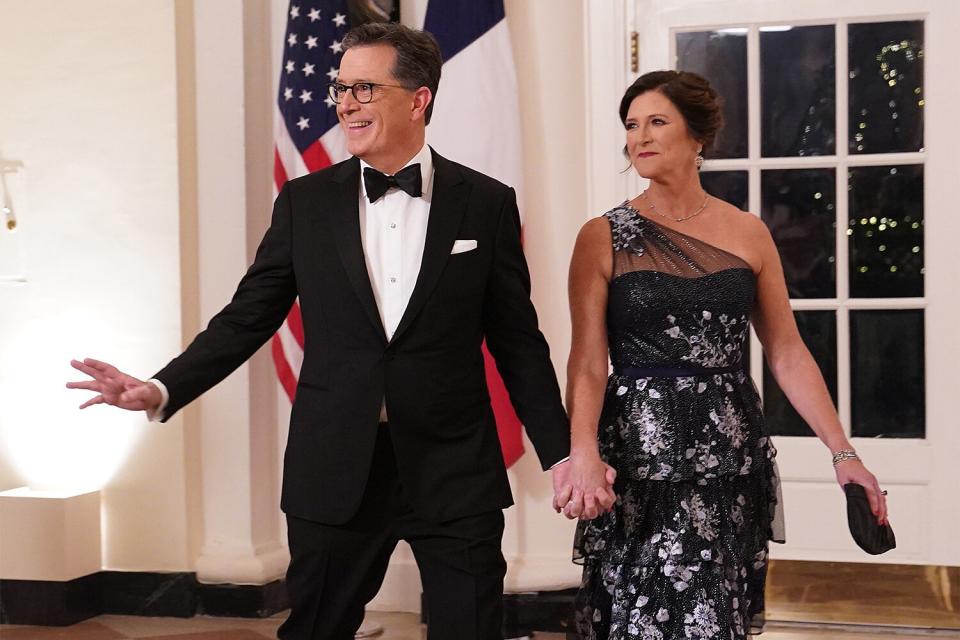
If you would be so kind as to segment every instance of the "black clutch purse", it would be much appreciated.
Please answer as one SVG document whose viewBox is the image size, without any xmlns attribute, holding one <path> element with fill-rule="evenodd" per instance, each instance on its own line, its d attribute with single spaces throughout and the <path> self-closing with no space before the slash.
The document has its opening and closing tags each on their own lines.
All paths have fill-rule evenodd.
<svg viewBox="0 0 960 640">
<path fill-rule="evenodd" d="M 881 554 L 897 547 L 894 532 L 889 524 L 879 525 L 872 511 L 865 490 L 861 485 L 854 483 L 847 483 L 843 487 L 847 503 L 847 513 L 849 529 L 852 536 L 857 545 L 866 552 L 873 555 Z"/>
</svg>

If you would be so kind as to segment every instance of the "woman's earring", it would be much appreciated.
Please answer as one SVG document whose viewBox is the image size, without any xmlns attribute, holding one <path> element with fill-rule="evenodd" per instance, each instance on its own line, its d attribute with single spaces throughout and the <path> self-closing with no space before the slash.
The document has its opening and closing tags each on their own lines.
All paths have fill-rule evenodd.
<svg viewBox="0 0 960 640">
<path fill-rule="evenodd" d="M 704 162 L 704 158 L 702 154 L 698 153 L 695 159 L 695 164 L 698 170 L 701 168 Z"/>
</svg>

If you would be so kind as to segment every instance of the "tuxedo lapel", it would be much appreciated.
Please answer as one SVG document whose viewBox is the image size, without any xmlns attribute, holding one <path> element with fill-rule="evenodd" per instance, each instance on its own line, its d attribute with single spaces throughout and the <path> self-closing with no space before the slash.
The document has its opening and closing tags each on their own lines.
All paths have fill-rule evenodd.
<svg viewBox="0 0 960 640">
<path fill-rule="evenodd" d="M 391 340 L 391 344 L 397 340 L 413 322 L 434 289 L 448 260 L 465 212 L 471 185 L 464 181 L 462 176 L 455 166 L 437 153 L 433 152 L 434 171 L 432 196 L 422 261 L 416 284 L 400 322 Z"/>
<path fill-rule="evenodd" d="M 359 215 L 359 195 L 360 165 L 359 160 L 353 158 L 341 167 L 334 178 L 336 185 L 331 217 L 336 238 L 336 244 L 343 266 L 365 312 L 386 343 L 386 336 L 376 303 L 365 261 L 361 239 Z"/>
</svg>

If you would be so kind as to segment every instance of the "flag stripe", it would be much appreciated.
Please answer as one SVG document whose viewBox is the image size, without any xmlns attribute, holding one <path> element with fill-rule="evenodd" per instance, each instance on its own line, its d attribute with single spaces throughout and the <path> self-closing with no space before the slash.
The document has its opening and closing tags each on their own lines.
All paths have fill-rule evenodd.
<svg viewBox="0 0 960 640">
<path fill-rule="evenodd" d="M 293 178 L 305 175 L 309 173 L 303 160 L 288 134 L 279 107 L 276 111 L 274 136 L 275 138 L 275 145 L 282 163 L 286 171 L 287 178 Z M 283 186 L 282 183 L 277 186 L 278 190 Z"/>
<path fill-rule="evenodd" d="M 301 312 L 299 305 L 294 305 L 287 317 L 287 325 L 300 350 L 304 349 L 304 333 L 302 321 Z"/>
<path fill-rule="evenodd" d="M 471 45 L 493 27 L 506 18 L 502 1 L 464 0 L 432 0 L 428 5 L 424 28 L 435 36 L 440 46 L 444 61 L 447 62 L 461 51 Z"/>
<path fill-rule="evenodd" d="M 302 366 L 303 356 L 303 349 L 293 334 L 289 329 L 289 324 L 284 324 L 278 333 L 285 358 L 294 375 L 298 377 Z M 298 306 L 293 307 L 298 309 Z"/>
<path fill-rule="evenodd" d="M 271 346 L 271 350 L 278 377 L 282 387 L 291 403 L 294 401 L 297 383 L 297 379 L 291 368 L 289 363 L 286 358 L 279 333 L 274 335 Z"/>
<path fill-rule="evenodd" d="M 505 465 L 509 467 L 521 457 L 524 452 L 524 448 L 522 436 L 522 424 L 510 400 L 507 390 L 493 358 L 484 343 L 482 349 L 485 362 L 485 369 L 487 384 L 495 419 Z"/>
<path fill-rule="evenodd" d="M 303 154 L 303 159 L 309 172 L 317 171 L 332 164 L 321 141 L 318 140 L 307 148 Z"/>
<path fill-rule="evenodd" d="M 287 174 L 280 157 L 279 152 L 275 146 L 274 149 L 274 184 L 278 192 L 281 187 L 287 182 Z"/>
</svg>

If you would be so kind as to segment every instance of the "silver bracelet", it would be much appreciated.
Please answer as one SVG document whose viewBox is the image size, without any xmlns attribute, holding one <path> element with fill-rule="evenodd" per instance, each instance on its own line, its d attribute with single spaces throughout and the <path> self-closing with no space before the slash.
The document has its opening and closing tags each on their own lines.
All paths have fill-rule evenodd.
<svg viewBox="0 0 960 640">
<path fill-rule="evenodd" d="M 854 450 L 850 449 L 842 449 L 833 454 L 832 459 L 832 464 L 835 466 L 842 462 L 849 460 L 860 460 L 860 458 Z"/>
</svg>

